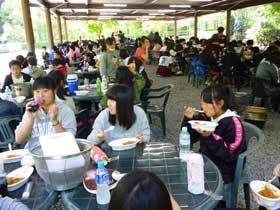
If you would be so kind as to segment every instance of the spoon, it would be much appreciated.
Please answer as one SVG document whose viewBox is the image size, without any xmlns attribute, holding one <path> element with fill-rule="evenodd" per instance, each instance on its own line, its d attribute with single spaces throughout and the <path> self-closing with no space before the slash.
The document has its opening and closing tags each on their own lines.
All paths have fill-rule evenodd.
<svg viewBox="0 0 280 210">
<path fill-rule="evenodd" d="M 200 113 L 204 113 L 204 111 L 202 110 L 195 109 L 196 112 Z"/>
<path fill-rule="evenodd" d="M 268 183 L 270 183 L 274 181 L 278 176 L 275 175 L 272 179 L 268 180 Z"/>
<path fill-rule="evenodd" d="M 198 112 L 199 113 L 204 113 L 204 111 L 203 110 L 195 109 L 194 107 L 194 111 Z M 188 106 L 184 106 L 184 109 L 188 108 L 186 107 Z"/>
<path fill-rule="evenodd" d="M 114 126 L 110 126 L 108 129 L 104 130 L 105 133 L 110 131 L 114 129 L 116 127 Z"/>
<path fill-rule="evenodd" d="M 126 173 L 121 173 L 118 171 L 114 170 L 112 173 L 112 178 L 117 181 L 119 181 L 122 177 L 126 175 Z"/>
<path fill-rule="evenodd" d="M 9 151 L 12 151 L 12 145 L 9 143 L 8 145 Z"/>
<path fill-rule="evenodd" d="M 218 201 L 223 199 L 223 196 L 222 195 L 218 195 L 218 194 L 211 192 L 213 191 L 204 190 L 203 192 L 204 194 L 209 196 L 213 198 L 214 200 Z"/>
</svg>

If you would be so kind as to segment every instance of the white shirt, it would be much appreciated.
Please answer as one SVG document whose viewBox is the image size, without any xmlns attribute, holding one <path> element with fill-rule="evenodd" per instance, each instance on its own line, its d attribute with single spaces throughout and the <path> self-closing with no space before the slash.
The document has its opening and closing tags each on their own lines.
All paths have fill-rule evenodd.
<svg viewBox="0 0 280 210">
<path fill-rule="evenodd" d="M 30 147 L 35 144 L 38 143 L 38 137 L 41 136 L 52 134 L 56 133 L 51 121 L 50 116 L 50 112 L 46 113 L 44 112 L 42 108 L 40 108 L 34 121 L 32 129 L 30 136 L 28 140 L 35 139 L 35 141 L 31 143 L 31 145 L 27 142 L 26 148 Z M 62 126 L 67 132 L 71 132 L 75 137 L 76 131 L 76 119 L 73 111 L 64 103 L 60 102 L 56 100 L 55 103 L 57 105 L 58 109 L 58 116 L 57 118 L 59 122 Z M 25 124 L 28 119 L 27 113 L 25 112 L 23 116 L 22 120 L 18 126 L 17 127 L 15 132 L 21 127 Z"/>
<path fill-rule="evenodd" d="M 12 76 L 13 84 L 24 83 L 24 80 L 22 75 L 20 78 L 16 78 L 13 74 Z"/>
</svg>

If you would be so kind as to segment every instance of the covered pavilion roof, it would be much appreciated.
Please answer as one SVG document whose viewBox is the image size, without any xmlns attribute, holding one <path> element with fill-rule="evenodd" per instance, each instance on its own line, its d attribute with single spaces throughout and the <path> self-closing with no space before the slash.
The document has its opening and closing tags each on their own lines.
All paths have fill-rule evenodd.
<svg viewBox="0 0 280 210">
<path fill-rule="evenodd" d="M 30 0 L 30 6 L 37 7 L 45 7 L 50 9 L 52 13 L 59 15 L 67 20 L 92 20 L 103 19 L 126 20 L 177 20 L 189 17 L 198 16 L 222 11 L 239 9 L 252 6 L 275 2 L 280 2 L 280 0 Z"/>
</svg>

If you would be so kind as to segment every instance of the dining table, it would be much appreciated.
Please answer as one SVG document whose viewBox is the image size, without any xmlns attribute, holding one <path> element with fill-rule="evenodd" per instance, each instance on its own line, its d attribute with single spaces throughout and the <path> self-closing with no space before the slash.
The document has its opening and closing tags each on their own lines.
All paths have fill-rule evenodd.
<svg viewBox="0 0 280 210">
<path fill-rule="evenodd" d="M 205 189 L 211 193 L 194 195 L 188 191 L 187 170 L 186 163 L 180 160 L 177 146 L 170 143 L 156 142 L 146 144 L 138 144 L 135 148 L 124 151 L 114 151 L 108 146 L 102 148 L 112 160 L 108 165 L 107 168 L 111 170 L 116 170 L 122 173 L 128 173 L 136 169 L 144 170 L 152 172 L 158 176 L 164 183 L 169 191 L 173 196 L 183 210 L 209 210 L 214 209 L 218 201 L 214 196 L 222 196 L 223 192 L 223 183 L 220 171 L 217 167 L 210 159 L 203 155 L 204 165 Z M 21 199 L 24 188 L 24 186 L 12 192 L 9 192 L 9 196 L 18 200 L 27 205 L 30 210 L 50 210 L 56 203 L 60 196 L 61 202 L 65 210 L 93 210 L 108 209 L 108 205 L 102 206 L 97 204 L 96 199 L 96 195 L 91 193 L 87 192 L 82 183 L 70 190 L 62 191 L 54 191 L 47 185 L 44 182 L 37 173 L 35 169 L 29 180 L 34 182 L 33 188 L 30 195 L 30 198 L 26 200 Z M 7 173 L 21 166 L 19 162 L 16 163 L 5 164 L 5 169 Z M 93 163 L 90 168 L 94 167 Z"/>
<path fill-rule="evenodd" d="M 146 170 L 154 173 L 164 182 L 167 188 L 183 210 L 188 210 L 192 209 L 197 210 L 209 210 L 214 209 L 218 201 L 215 196 L 221 197 L 223 193 L 223 182 L 220 171 L 214 163 L 210 159 L 203 155 L 204 165 L 205 189 L 211 193 L 194 195 L 188 191 L 187 170 L 186 163 L 180 160 L 177 146 L 170 143 L 154 142 L 153 143 L 138 145 L 136 148 L 125 151 L 113 151 L 108 147 L 104 148 L 107 154 L 115 159 L 108 164 L 108 169 L 116 170 L 122 173 L 127 173 L 136 169 Z M 87 192 L 82 183 L 79 186 L 73 189 L 61 192 L 61 199 L 65 210 L 88 210 L 107 209 L 109 206 L 102 206 L 97 204 L 96 199 L 96 195 L 88 192 Z"/>
<path fill-rule="evenodd" d="M 14 191 L 8 193 L 8 196 L 17 200 L 21 202 L 27 206 L 30 210 L 49 210 L 51 209 L 53 205 L 55 205 L 58 199 L 59 192 L 53 190 L 45 184 L 45 183 L 40 177 L 36 171 L 35 169 L 32 175 L 29 179 L 28 181 L 30 181 L 34 182 L 32 190 L 28 199 L 22 199 L 22 195 L 24 191 L 25 187 L 22 187 Z M 20 167 L 21 167 L 20 162 L 15 162 L 17 163 L 13 163 L 5 164 L 4 168 L 5 168 L 6 173 L 8 173 Z"/>
</svg>

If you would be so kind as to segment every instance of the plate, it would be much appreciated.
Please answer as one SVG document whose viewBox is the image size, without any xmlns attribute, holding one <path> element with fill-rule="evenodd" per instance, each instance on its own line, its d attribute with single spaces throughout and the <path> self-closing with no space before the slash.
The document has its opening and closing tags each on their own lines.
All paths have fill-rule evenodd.
<svg viewBox="0 0 280 210">
<path fill-rule="evenodd" d="M 135 148 L 137 144 L 139 141 L 139 139 L 134 137 L 130 138 L 125 138 L 114 140 L 110 142 L 109 141 L 109 146 L 111 146 L 114 151 L 120 151 L 127 150 Z"/>
<path fill-rule="evenodd" d="M 17 178 L 22 178 L 19 181 L 14 183 L 15 184 L 8 185 L 8 191 L 13 191 L 18 189 L 24 185 L 28 180 L 29 178 L 32 174 L 34 170 L 34 168 L 29 166 L 25 166 L 18 168 L 9 173 L 6 177 L 8 179 L 12 177 Z"/>
<path fill-rule="evenodd" d="M 21 161 L 21 160 L 25 155 L 29 153 L 28 150 L 24 149 L 19 149 L 17 150 L 7 151 L 0 153 L 0 157 L 2 157 L 5 164 L 6 163 L 12 163 Z"/>
<path fill-rule="evenodd" d="M 89 87 L 91 89 L 95 89 L 96 88 L 96 84 L 89 84 L 89 86 L 84 85 L 80 85 L 78 86 L 78 90 L 85 90 Z"/>
<path fill-rule="evenodd" d="M 88 177 L 86 176 L 83 180 L 83 185 L 87 192 L 94 194 L 96 194 L 96 189 L 95 185 L 96 187 L 95 177 L 95 170 L 93 170 L 90 172 L 94 174 L 92 177 Z M 111 190 L 115 188 L 117 186 L 118 182 L 119 181 L 117 181 L 112 178 L 112 174 L 113 172 L 112 170 L 108 170 L 109 172 L 109 174 L 111 182 L 109 185 L 109 190 Z M 93 189 L 89 188 L 86 183 L 87 181 L 94 185 Z"/>
<path fill-rule="evenodd" d="M 218 123 L 210 121 L 202 121 L 196 120 L 192 120 L 188 122 L 190 123 L 192 128 L 196 130 L 208 131 L 211 132 L 215 131 L 215 130 L 218 125 Z"/>
<path fill-rule="evenodd" d="M 81 90 L 79 91 L 74 91 L 77 96 L 83 96 L 88 95 L 89 91 L 85 90 Z"/>
</svg>

